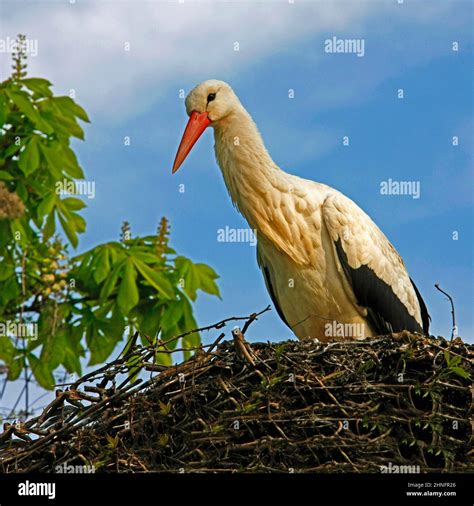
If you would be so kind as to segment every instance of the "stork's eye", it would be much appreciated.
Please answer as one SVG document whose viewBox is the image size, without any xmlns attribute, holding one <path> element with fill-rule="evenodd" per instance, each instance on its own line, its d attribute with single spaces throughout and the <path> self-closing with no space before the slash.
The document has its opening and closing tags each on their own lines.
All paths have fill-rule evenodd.
<svg viewBox="0 0 474 506">
<path fill-rule="evenodd" d="M 214 93 L 209 93 L 207 97 L 207 101 L 208 103 L 214 100 L 216 96 L 216 94 Z"/>
</svg>

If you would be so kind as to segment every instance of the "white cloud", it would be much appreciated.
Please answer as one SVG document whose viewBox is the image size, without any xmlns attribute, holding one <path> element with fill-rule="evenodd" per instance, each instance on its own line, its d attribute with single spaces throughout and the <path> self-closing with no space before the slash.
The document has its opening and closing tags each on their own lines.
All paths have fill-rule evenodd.
<svg viewBox="0 0 474 506">
<path fill-rule="evenodd" d="M 454 16 L 446 16 L 452 5 L 424 0 L 418 9 L 408 3 L 399 6 L 395 0 L 375 1 L 349 1 L 285 2 L 191 2 L 141 1 L 59 2 L 52 0 L 19 3 L 8 0 L 0 1 L 2 15 L 1 38 L 13 37 L 22 32 L 29 38 L 38 40 L 39 55 L 29 60 L 30 74 L 48 77 L 55 84 L 57 93 L 67 93 L 74 88 L 78 100 L 91 114 L 95 121 L 99 118 L 116 125 L 149 109 L 152 105 L 171 93 L 177 97 L 179 88 L 187 90 L 195 83 L 210 78 L 235 79 L 264 60 L 285 51 L 297 41 L 320 35 L 322 40 L 328 34 L 362 35 L 383 30 L 389 39 L 393 37 L 393 21 L 407 19 L 410 25 L 438 24 L 442 18 L 444 29 Z M 307 96 L 307 105 L 313 110 L 335 107 L 363 99 L 385 78 L 397 72 L 399 65 L 378 58 L 376 73 L 363 66 L 358 72 L 366 77 L 349 76 L 352 85 L 347 86 L 347 77 L 337 72 L 315 84 L 312 97 Z M 313 67 L 318 67 L 325 56 L 321 48 L 309 49 L 309 54 L 301 55 Z M 234 51 L 234 42 L 239 42 L 240 51 Z M 123 49 L 129 42 L 130 52 Z M 408 57 L 416 64 L 416 56 Z"/>
<path fill-rule="evenodd" d="M 19 9 L 17 3 L 3 2 L 3 37 L 15 37 L 19 32 L 39 41 L 39 56 L 30 59 L 29 68 L 32 74 L 47 76 L 62 93 L 74 88 L 81 103 L 97 112 L 105 112 L 115 118 L 122 118 L 144 109 L 161 96 L 167 86 L 188 88 L 191 82 L 211 77 L 232 76 L 291 43 L 295 39 L 326 30 L 340 30 L 358 25 L 372 12 L 380 9 L 371 2 L 351 2 L 342 4 L 337 2 L 298 3 L 276 2 L 269 3 L 257 2 L 233 3 L 203 2 L 101 2 L 75 3 L 44 1 L 34 4 L 25 1 Z M 234 42 L 240 43 L 240 52 L 234 51 Z M 123 45 L 130 42 L 130 51 L 126 52 Z"/>
</svg>

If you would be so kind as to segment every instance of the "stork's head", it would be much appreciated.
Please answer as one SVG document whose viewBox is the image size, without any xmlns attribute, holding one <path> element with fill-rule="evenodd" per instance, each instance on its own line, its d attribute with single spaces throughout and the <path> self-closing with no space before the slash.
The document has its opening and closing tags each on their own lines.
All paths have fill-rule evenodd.
<svg viewBox="0 0 474 506">
<path fill-rule="evenodd" d="M 181 141 L 173 166 L 172 173 L 176 172 L 183 162 L 197 140 L 208 126 L 215 126 L 234 111 L 241 107 L 239 100 L 229 85 L 223 81 L 215 80 L 207 80 L 196 86 L 188 95 L 185 102 L 187 112 L 190 117 Z"/>
</svg>

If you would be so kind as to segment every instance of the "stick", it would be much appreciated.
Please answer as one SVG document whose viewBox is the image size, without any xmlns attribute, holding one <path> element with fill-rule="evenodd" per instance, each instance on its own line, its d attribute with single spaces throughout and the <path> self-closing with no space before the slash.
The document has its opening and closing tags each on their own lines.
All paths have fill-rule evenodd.
<svg viewBox="0 0 474 506">
<path fill-rule="evenodd" d="M 455 312 L 454 303 L 452 298 L 448 293 L 441 289 L 438 283 L 434 285 L 436 289 L 445 295 L 446 295 L 450 302 L 451 306 L 452 322 L 452 326 L 451 341 L 452 341 L 457 331 L 456 321 L 455 316 Z"/>
</svg>

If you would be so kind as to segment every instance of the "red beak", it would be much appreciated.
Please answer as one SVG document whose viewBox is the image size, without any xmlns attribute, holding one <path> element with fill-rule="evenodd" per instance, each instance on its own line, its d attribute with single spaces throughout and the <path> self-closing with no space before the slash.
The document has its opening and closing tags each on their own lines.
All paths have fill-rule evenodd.
<svg viewBox="0 0 474 506">
<path fill-rule="evenodd" d="M 175 173 L 179 168 L 196 142 L 212 121 L 208 118 L 208 112 L 199 113 L 194 110 L 191 114 L 179 146 L 173 166 L 172 173 Z"/>
</svg>

